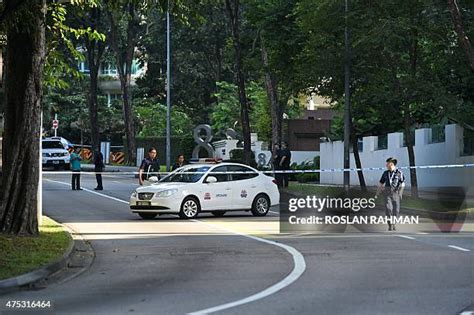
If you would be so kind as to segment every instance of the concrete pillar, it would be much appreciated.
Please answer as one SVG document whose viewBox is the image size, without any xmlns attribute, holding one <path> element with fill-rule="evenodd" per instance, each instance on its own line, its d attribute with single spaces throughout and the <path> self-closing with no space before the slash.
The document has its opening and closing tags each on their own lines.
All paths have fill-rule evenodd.
<svg viewBox="0 0 474 315">
<path fill-rule="evenodd" d="M 422 146 L 430 143 L 431 141 L 431 128 L 423 128 L 421 129 L 416 129 L 415 132 L 415 145 L 418 146 Z"/>
<path fill-rule="evenodd" d="M 398 132 L 396 133 L 392 133 L 388 134 L 388 150 L 394 149 L 398 149 L 402 147 L 403 145 L 403 133 Z"/>
<path fill-rule="evenodd" d="M 376 136 L 370 136 L 366 137 L 363 137 L 363 144 L 364 152 L 369 152 L 374 151 L 376 150 L 377 140 L 378 137 Z"/>
</svg>

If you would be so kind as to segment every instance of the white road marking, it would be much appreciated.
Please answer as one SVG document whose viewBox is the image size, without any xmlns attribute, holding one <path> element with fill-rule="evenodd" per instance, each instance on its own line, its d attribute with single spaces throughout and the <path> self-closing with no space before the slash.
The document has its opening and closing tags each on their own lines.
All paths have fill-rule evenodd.
<svg viewBox="0 0 474 315">
<path fill-rule="evenodd" d="M 448 245 L 448 247 L 462 251 L 466 252 L 470 252 L 470 250 L 468 249 L 453 245 Z"/>
<path fill-rule="evenodd" d="M 459 314 L 461 315 L 474 315 L 474 311 L 464 311 Z"/>
<path fill-rule="evenodd" d="M 117 198 L 94 191 L 86 188 L 82 188 L 83 190 L 106 198 L 123 203 L 127 204 L 128 205 L 129 203 L 130 202 L 122 200 L 118 198 Z M 47 179 L 46 180 L 48 181 L 64 185 L 69 186 L 70 184 L 63 182 Z"/>
<path fill-rule="evenodd" d="M 415 240 L 415 238 L 410 236 L 404 235 L 396 235 L 397 237 L 413 240 Z"/>
<path fill-rule="evenodd" d="M 227 309 L 256 301 L 262 299 L 279 291 L 296 281 L 304 272 L 306 268 L 305 260 L 302 254 L 293 247 L 273 241 L 231 230 L 223 227 L 198 220 L 192 220 L 191 221 L 203 224 L 211 227 L 220 229 L 228 232 L 234 234 L 252 239 L 256 241 L 279 247 L 288 252 L 293 258 L 294 266 L 292 271 L 285 278 L 262 291 L 242 299 L 195 312 L 187 313 L 190 315 L 198 315 L 207 314 Z M 83 190 L 112 200 L 127 204 L 129 202 L 84 188 Z M 69 184 L 63 182 L 51 180 L 48 179 L 48 181 L 57 183 L 69 186 Z"/>
<path fill-rule="evenodd" d="M 197 220 L 193 220 L 193 221 L 238 235 L 252 239 L 261 242 L 282 248 L 283 249 L 292 255 L 294 263 L 294 267 L 290 274 L 280 281 L 262 291 L 242 299 L 213 307 L 194 312 L 188 313 L 188 315 L 199 315 L 208 314 L 253 302 L 264 298 L 277 292 L 295 282 L 304 272 L 306 268 L 306 264 L 303 255 L 293 247 L 284 244 L 250 235 L 231 230 L 220 226 Z"/>
</svg>

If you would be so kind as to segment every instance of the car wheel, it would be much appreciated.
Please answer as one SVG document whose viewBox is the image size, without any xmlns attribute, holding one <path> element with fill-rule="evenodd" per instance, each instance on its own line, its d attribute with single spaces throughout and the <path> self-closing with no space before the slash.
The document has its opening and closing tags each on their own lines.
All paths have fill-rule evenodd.
<svg viewBox="0 0 474 315">
<path fill-rule="evenodd" d="M 180 217 L 184 219 L 190 219 L 195 218 L 198 214 L 200 210 L 200 206 L 198 201 L 196 198 L 192 197 L 188 197 L 183 200 L 179 214 Z"/>
<path fill-rule="evenodd" d="M 268 197 L 264 194 L 261 194 L 257 195 L 253 202 L 251 211 L 254 216 L 266 216 L 270 208 L 270 201 Z"/>
<path fill-rule="evenodd" d="M 141 218 L 148 220 L 154 219 L 157 215 L 156 213 L 142 212 L 140 212 L 138 213 Z"/>
<path fill-rule="evenodd" d="M 69 164 L 65 164 L 64 169 L 64 170 L 69 171 L 70 169 L 70 165 Z"/>
<path fill-rule="evenodd" d="M 214 216 L 219 217 L 223 217 L 226 212 L 227 211 L 213 211 L 211 212 Z"/>
</svg>

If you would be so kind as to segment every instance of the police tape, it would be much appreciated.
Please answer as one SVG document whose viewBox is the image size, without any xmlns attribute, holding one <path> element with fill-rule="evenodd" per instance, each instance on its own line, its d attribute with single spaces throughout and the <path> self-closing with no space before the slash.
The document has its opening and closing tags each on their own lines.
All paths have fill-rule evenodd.
<svg viewBox="0 0 474 315">
<path fill-rule="evenodd" d="M 369 167 L 367 168 L 337 168 L 319 169 L 297 170 L 270 170 L 258 171 L 259 173 L 270 174 L 295 174 L 310 173 L 345 172 L 372 171 L 382 171 L 386 170 L 386 167 Z M 93 170 L 88 171 L 43 171 L 42 173 L 46 175 L 73 174 L 89 174 L 94 175 L 98 174 L 111 175 L 138 175 L 139 171 L 133 172 L 111 171 L 94 172 Z M 474 167 L 474 163 L 469 164 L 461 164 L 439 165 L 406 166 L 396 167 L 401 170 L 420 169 L 440 169 L 463 168 L 469 168 Z M 256 173 L 253 171 L 223 171 L 219 172 L 211 171 L 212 174 L 243 174 Z M 180 171 L 179 174 L 203 174 L 208 173 L 208 169 L 204 171 Z M 166 175 L 172 172 L 152 172 L 143 174 L 148 176 L 159 175 Z"/>
</svg>

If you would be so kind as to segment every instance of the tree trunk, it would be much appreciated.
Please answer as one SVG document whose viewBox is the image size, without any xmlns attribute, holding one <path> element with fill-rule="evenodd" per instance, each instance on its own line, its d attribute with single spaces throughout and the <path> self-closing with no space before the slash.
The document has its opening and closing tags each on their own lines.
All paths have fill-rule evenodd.
<svg viewBox="0 0 474 315">
<path fill-rule="evenodd" d="M 277 89 L 276 83 L 274 77 L 269 68 L 268 53 L 266 49 L 264 41 L 263 36 L 260 35 L 261 50 L 261 54 L 264 70 L 265 84 L 267 95 L 270 105 L 270 111 L 272 123 L 272 144 L 281 144 L 281 126 L 282 118 L 281 120 L 282 113 L 280 109 L 278 98 Z"/>
<path fill-rule="evenodd" d="M 408 154 L 410 167 L 414 167 L 416 164 L 415 159 L 414 144 L 412 141 L 412 131 L 411 129 L 412 121 L 410 117 L 410 109 L 409 104 L 414 97 L 413 95 L 408 98 L 405 105 L 404 116 L 404 131 L 406 139 L 406 143 Z M 416 28 L 412 27 L 411 31 L 411 35 L 410 60 L 410 64 L 411 76 L 414 83 L 417 79 L 418 49 L 418 32 Z M 417 173 L 415 168 L 410 168 L 411 188 L 411 196 L 418 199 L 418 194 Z M 417 22 L 412 13 L 411 22 L 414 26 Z"/>
<path fill-rule="evenodd" d="M 414 145 L 412 141 L 412 137 L 411 122 L 408 116 L 408 111 L 406 110 L 404 121 L 404 130 L 406 145 L 408 153 L 409 161 L 409 166 L 412 167 L 416 165 L 415 160 Z M 417 173 L 415 168 L 410 168 L 411 191 L 411 196 L 415 198 L 418 198 L 418 196 Z"/>
<path fill-rule="evenodd" d="M 231 31 L 233 39 L 233 44 L 235 52 L 235 65 L 237 84 L 239 92 L 239 99 L 241 110 L 241 122 L 244 145 L 243 152 L 243 162 L 246 164 L 250 164 L 251 160 L 251 142 L 249 112 L 249 106 L 247 100 L 245 86 L 245 79 L 243 71 L 242 49 L 240 39 L 240 33 L 239 29 L 240 25 L 239 19 L 240 11 L 239 13 L 240 1 L 238 0 L 226 0 L 225 2 L 231 26 Z"/>
<path fill-rule="evenodd" d="M 134 123 L 130 89 L 131 83 L 131 71 L 136 43 L 137 27 L 138 23 L 134 4 L 130 2 L 127 9 L 128 15 L 127 20 L 125 45 L 122 49 L 119 44 L 119 30 L 116 19 L 109 8 L 109 17 L 111 25 L 110 37 L 109 38 L 111 46 L 115 54 L 117 69 L 121 85 L 123 104 L 123 111 L 126 137 L 127 151 L 127 162 L 131 165 L 136 162 L 136 151 L 135 128 Z"/>
<path fill-rule="evenodd" d="M 98 109 L 97 92 L 98 80 L 97 75 L 98 77 L 97 71 L 90 69 L 89 77 L 90 79 L 90 89 L 88 95 L 89 116 L 90 120 L 92 152 L 98 151 L 100 148 L 100 140 L 98 118 Z"/>
<path fill-rule="evenodd" d="M 100 41 L 93 40 L 89 40 L 87 36 L 85 38 L 85 44 L 87 51 L 87 58 L 89 66 L 89 77 L 90 87 L 87 95 L 89 111 L 91 133 L 92 151 L 100 151 L 100 134 L 98 118 L 98 100 L 97 96 L 98 92 L 98 77 L 101 60 L 105 49 L 105 43 Z M 90 12 L 91 23 L 93 28 L 96 29 L 100 22 L 101 15 L 100 11 L 97 7 L 93 7 Z"/>
<path fill-rule="evenodd" d="M 464 28 L 460 11 L 456 0 L 448 0 L 448 5 L 450 10 L 454 28 L 457 34 L 459 42 L 466 56 L 470 68 L 474 73 L 474 52 L 469 38 Z"/>
<path fill-rule="evenodd" d="M 361 169 L 363 167 L 362 166 L 359 153 L 358 144 L 357 134 L 353 124 L 351 120 L 351 140 L 352 144 L 355 163 L 357 169 Z M 357 172 L 360 185 L 362 191 L 366 192 L 367 188 L 363 172 L 362 170 L 358 170 Z"/>
<path fill-rule="evenodd" d="M 39 153 L 41 122 L 42 75 L 45 58 L 45 30 L 44 26 L 46 9 L 45 0 L 28 0 L 19 5 L 13 0 L 6 0 L 4 8 L 13 8 L 10 12 L 6 12 L 6 18 L 10 21 L 6 24 L 7 46 L 5 91 L 6 96 L 5 121 L 3 140 L 3 202 L 0 212 L 0 231 L 3 233 L 21 235 L 39 235 L 37 217 L 38 205 Z"/>
</svg>

